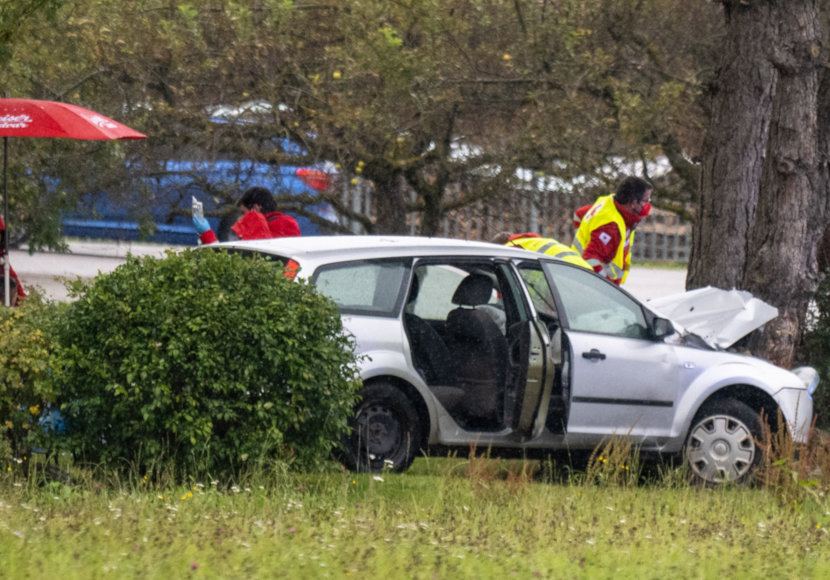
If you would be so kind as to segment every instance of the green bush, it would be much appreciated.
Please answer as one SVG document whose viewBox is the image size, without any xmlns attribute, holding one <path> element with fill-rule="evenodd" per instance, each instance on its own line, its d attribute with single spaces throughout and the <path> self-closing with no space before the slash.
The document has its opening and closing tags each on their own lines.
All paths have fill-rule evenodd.
<svg viewBox="0 0 830 580">
<path fill-rule="evenodd" d="M 217 471 L 240 468 L 243 461 L 293 456 L 296 465 L 309 466 L 327 457 L 340 438 L 354 405 L 358 386 L 352 338 L 345 336 L 336 306 L 306 283 L 290 281 L 273 262 L 210 250 L 186 251 L 160 259 L 131 257 L 115 271 L 85 283 L 79 280 L 68 285 L 75 301 L 62 324 L 59 353 L 62 410 L 70 429 L 62 441 L 83 460 L 126 466 L 135 461 L 146 466 L 163 455 L 181 468 Z"/>
<path fill-rule="evenodd" d="M 60 313 L 66 306 L 48 302 L 36 291 L 32 291 L 27 299 L 23 300 L 18 308 L 0 308 L 0 427 L 8 437 L 16 454 L 22 454 L 31 442 L 46 404 L 55 400 L 55 387 L 51 370 L 55 347 L 53 334 Z"/>
<path fill-rule="evenodd" d="M 826 428 L 830 427 L 830 275 L 826 275 L 814 297 L 814 303 L 808 311 L 807 320 L 807 330 L 804 337 L 804 343 L 807 363 L 818 370 L 821 382 L 814 396 L 814 410 L 817 415 L 817 423 L 819 427 Z"/>
</svg>

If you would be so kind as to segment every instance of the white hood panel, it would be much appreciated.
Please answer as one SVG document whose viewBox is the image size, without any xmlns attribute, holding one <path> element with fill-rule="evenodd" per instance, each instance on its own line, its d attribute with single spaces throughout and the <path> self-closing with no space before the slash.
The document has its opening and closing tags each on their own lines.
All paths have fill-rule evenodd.
<svg viewBox="0 0 830 580">
<path fill-rule="evenodd" d="M 683 293 L 655 299 L 648 302 L 648 306 L 657 314 L 670 320 L 686 330 L 699 336 L 709 345 L 719 349 L 725 349 L 778 315 L 778 309 L 754 297 L 748 292 L 733 289 L 729 291 L 709 286 Z"/>
</svg>

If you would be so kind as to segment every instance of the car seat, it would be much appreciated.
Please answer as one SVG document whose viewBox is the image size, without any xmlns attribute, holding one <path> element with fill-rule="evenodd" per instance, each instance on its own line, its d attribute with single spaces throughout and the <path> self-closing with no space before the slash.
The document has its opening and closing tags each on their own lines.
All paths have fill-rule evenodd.
<svg viewBox="0 0 830 580">
<path fill-rule="evenodd" d="M 448 410 L 456 406 L 464 396 L 464 391 L 457 387 L 456 375 L 451 354 L 444 341 L 435 329 L 427 322 L 413 313 L 405 312 L 404 317 L 405 328 L 409 339 L 413 364 L 440 403 Z M 418 276 L 414 276 L 407 301 L 407 306 L 413 303 L 418 297 L 420 285 Z"/>
<path fill-rule="evenodd" d="M 448 334 L 451 338 L 452 353 L 458 384 L 466 393 L 460 406 L 471 417 L 497 420 L 504 396 L 508 362 L 508 342 L 487 310 L 475 308 L 490 302 L 494 288 L 493 278 L 481 273 L 472 273 L 463 280 L 453 295 L 452 302 L 460 307 L 449 313 L 447 320 Z"/>
</svg>

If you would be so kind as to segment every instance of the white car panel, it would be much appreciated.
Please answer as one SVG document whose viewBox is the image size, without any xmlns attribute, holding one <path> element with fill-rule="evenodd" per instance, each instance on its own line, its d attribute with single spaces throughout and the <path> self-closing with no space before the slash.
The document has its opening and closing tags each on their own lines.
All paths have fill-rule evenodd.
<svg viewBox="0 0 830 580">
<path fill-rule="evenodd" d="M 595 434 L 599 439 L 610 434 L 624 435 L 628 434 L 641 443 L 647 438 L 668 436 L 671 426 L 678 392 L 680 367 L 674 347 L 663 342 L 570 331 L 565 331 L 571 344 L 572 376 L 572 397 L 567 429 L 570 434 Z M 582 354 L 596 351 L 606 359 L 586 359 Z"/>
</svg>

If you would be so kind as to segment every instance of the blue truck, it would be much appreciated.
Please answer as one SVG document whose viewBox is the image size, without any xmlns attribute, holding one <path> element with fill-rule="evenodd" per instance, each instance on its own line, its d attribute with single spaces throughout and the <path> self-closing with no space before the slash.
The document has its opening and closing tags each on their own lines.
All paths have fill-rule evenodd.
<svg viewBox="0 0 830 580">
<path fill-rule="evenodd" d="M 266 187 L 277 195 L 299 195 L 314 197 L 331 186 L 331 172 L 320 166 L 303 167 L 274 165 L 249 161 L 225 161 L 205 162 L 172 160 L 166 162 L 154 172 L 160 177 L 143 177 L 133 194 L 119 196 L 117 201 L 105 192 L 86 194 L 82 205 L 84 209 L 66 215 L 63 220 L 63 235 L 70 237 L 135 241 L 140 240 L 175 245 L 196 245 L 198 238 L 189 215 L 193 197 L 203 203 L 206 214 L 220 207 L 221 200 L 209 192 L 212 187 L 235 192 L 234 198 L 249 187 L 258 186 Z M 305 209 L 328 221 L 337 222 L 337 216 L 330 204 L 322 202 Z M 297 220 L 303 236 L 319 235 L 321 228 L 306 217 L 287 213 Z M 220 240 L 234 218 L 231 214 L 224 222 L 219 217 L 207 217 Z"/>
</svg>

